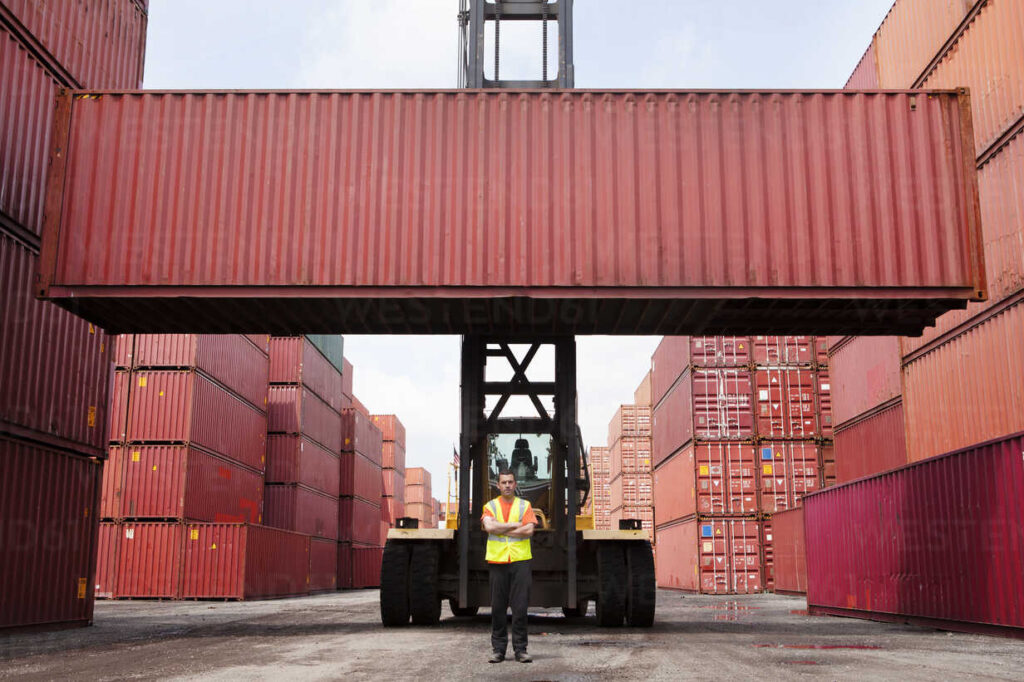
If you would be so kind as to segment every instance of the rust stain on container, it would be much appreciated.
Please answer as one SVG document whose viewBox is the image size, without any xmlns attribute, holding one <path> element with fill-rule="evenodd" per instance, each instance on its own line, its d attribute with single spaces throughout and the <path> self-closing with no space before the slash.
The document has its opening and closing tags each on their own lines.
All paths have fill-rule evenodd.
<svg viewBox="0 0 1024 682">
<path fill-rule="evenodd" d="M 907 452 L 903 402 L 898 398 L 887 402 L 857 418 L 849 421 L 837 428 L 834 437 L 835 478 L 837 483 L 844 483 L 902 466 L 907 462 Z"/>
</svg>

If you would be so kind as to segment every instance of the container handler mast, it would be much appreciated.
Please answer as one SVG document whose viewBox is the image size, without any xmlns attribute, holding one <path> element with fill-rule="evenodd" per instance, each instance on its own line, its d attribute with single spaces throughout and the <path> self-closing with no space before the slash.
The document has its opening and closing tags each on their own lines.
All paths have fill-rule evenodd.
<svg viewBox="0 0 1024 682">
<path fill-rule="evenodd" d="M 469 616 L 490 603 L 487 565 L 484 558 L 486 538 L 480 519 L 484 504 L 497 495 L 497 469 L 507 467 L 516 473 L 520 496 L 530 499 L 540 521 L 531 541 L 533 582 L 530 605 L 536 607 L 561 607 L 567 617 L 584 616 L 592 600 L 600 626 L 651 626 L 655 611 L 654 563 L 650 539 L 638 520 L 620 520 L 619 530 L 594 530 L 594 516 L 582 514 L 590 489 L 586 454 L 577 422 L 576 354 L 574 336 L 530 337 L 494 337 L 474 335 L 461 339 L 461 429 L 457 519 L 446 528 L 419 529 L 415 519 L 403 518 L 389 532 L 382 559 L 380 594 L 381 619 L 385 626 L 437 624 L 444 599 L 456 616 Z M 462 0 L 459 15 L 459 87 L 474 89 L 573 89 L 572 0 L 545 2 L 534 0 Z M 507 21 L 540 22 L 542 71 L 541 80 L 501 80 L 500 75 L 501 23 Z M 529 368 L 543 349 L 555 358 L 553 380 L 531 380 Z M 554 79 L 547 78 L 548 23 L 558 26 L 558 69 Z M 537 413 L 531 417 L 502 417 L 512 396 L 526 396 Z M 485 25 L 493 24 L 493 79 L 485 78 Z M 501 367 L 512 379 L 489 382 L 488 365 Z"/>
</svg>

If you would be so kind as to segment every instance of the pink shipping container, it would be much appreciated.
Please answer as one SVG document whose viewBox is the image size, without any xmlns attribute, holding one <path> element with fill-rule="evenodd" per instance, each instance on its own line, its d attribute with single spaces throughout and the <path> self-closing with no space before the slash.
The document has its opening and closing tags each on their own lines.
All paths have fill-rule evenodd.
<svg viewBox="0 0 1024 682">
<path fill-rule="evenodd" d="M 212 378 L 262 411 L 266 411 L 269 365 L 267 356 L 254 346 L 242 335 L 203 334 L 141 334 L 135 336 L 133 359 L 135 368 L 164 368 L 197 369 Z"/>
<path fill-rule="evenodd" d="M 0 431 L 45 442 L 49 446 L 71 449 L 100 458 L 106 457 L 107 435 L 107 405 L 111 374 L 110 337 L 92 325 L 33 297 L 37 258 L 19 243 L 0 230 L 0 387 Z"/>
<path fill-rule="evenodd" d="M 902 466 L 907 462 L 906 438 L 903 403 L 899 398 L 885 403 L 854 420 L 849 421 L 836 430 L 834 438 L 834 454 L 836 483 L 844 483 Z"/>
<path fill-rule="evenodd" d="M 909 88 L 915 83 L 966 15 L 974 0 L 898 0 L 893 6 L 876 33 L 873 43 L 877 52 L 878 88 Z"/>
<path fill-rule="evenodd" d="M 265 355 L 269 355 L 270 349 L 270 335 L 266 334 L 246 334 L 245 337 Z"/>
<path fill-rule="evenodd" d="M 331 591 L 338 588 L 338 545 L 337 541 L 318 538 L 310 538 L 309 567 L 309 592 Z"/>
<path fill-rule="evenodd" d="M 436 527 L 436 525 L 430 526 L 428 520 L 431 515 L 430 511 L 431 507 L 431 503 L 413 502 L 406 502 L 404 516 L 418 519 L 420 523 L 419 527 L 423 528 L 427 527 Z"/>
<path fill-rule="evenodd" d="M 370 544 L 376 544 L 379 539 L 381 520 L 387 520 L 393 524 L 394 519 L 385 519 L 382 515 L 384 508 L 388 508 L 388 499 L 383 500 L 384 506 L 363 499 L 345 497 L 340 499 L 338 520 L 339 528 L 338 540 Z"/>
<path fill-rule="evenodd" d="M 817 372 L 817 414 L 819 421 L 819 427 L 821 438 L 830 439 L 834 436 L 834 422 L 832 406 L 831 371 L 826 364 L 819 364 Z"/>
<path fill-rule="evenodd" d="M 122 518 L 121 512 L 124 481 L 124 448 L 120 445 L 111 445 L 109 449 L 108 457 L 103 467 L 101 500 L 100 507 L 100 519 L 118 519 Z"/>
<path fill-rule="evenodd" d="M 764 533 L 765 549 L 766 553 L 770 544 L 773 557 L 774 592 L 784 594 L 801 595 L 807 593 L 807 569 L 803 506 L 772 515 L 769 521 L 764 522 Z"/>
<path fill-rule="evenodd" d="M 610 497 L 612 507 L 625 506 L 643 506 L 652 507 L 654 503 L 653 478 L 651 474 L 634 474 L 624 473 L 611 480 L 610 487 Z"/>
<path fill-rule="evenodd" d="M 761 576 L 760 522 L 749 518 L 714 517 L 706 519 L 692 518 L 657 529 L 656 579 L 659 587 L 711 594 L 735 594 L 758 593 L 763 591 Z"/>
<path fill-rule="evenodd" d="M 280 384 L 302 384 L 330 406 L 334 410 L 339 412 L 344 408 L 342 375 L 308 338 L 302 336 L 294 337 L 272 337 L 270 344 L 270 382 Z"/>
<path fill-rule="evenodd" d="M 117 526 L 120 530 L 116 556 L 114 598 L 151 598 L 178 599 L 182 596 L 181 574 L 184 548 L 185 526 L 180 523 L 143 523 L 132 522 Z"/>
<path fill-rule="evenodd" d="M 122 443 L 127 439 L 128 429 L 128 419 L 129 397 L 131 389 L 131 372 L 115 371 L 111 389 L 109 406 L 110 416 L 109 441 L 113 443 Z"/>
<path fill-rule="evenodd" d="M 266 483 L 298 483 L 336 498 L 342 491 L 344 473 L 342 467 L 344 455 L 340 457 L 307 437 L 291 434 L 272 434 L 267 436 L 267 460 Z"/>
<path fill-rule="evenodd" d="M 362 455 L 380 466 L 382 454 L 382 433 L 369 417 L 358 410 L 351 408 L 342 411 L 342 450 L 348 452 L 354 451 Z"/>
<path fill-rule="evenodd" d="M 182 597 L 187 598 L 210 599 L 254 599 L 304 595 L 309 592 L 310 550 L 311 538 L 306 535 L 270 527 L 242 524 L 188 524 L 186 537 Z"/>
<path fill-rule="evenodd" d="M 263 471 L 265 464 L 265 451 L 268 416 L 196 371 L 139 370 L 131 373 L 127 437 L 130 442 L 189 443 L 227 457 L 258 471 Z"/>
<path fill-rule="evenodd" d="M 380 582 L 380 570 L 383 548 L 376 545 L 365 545 L 343 542 L 338 547 L 339 588 L 344 589 L 378 587 Z"/>
<path fill-rule="evenodd" d="M 690 364 L 690 337 L 684 336 L 664 336 L 652 355 L 651 366 L 652 404 L 656 409 L 668 392 Z"/>
<path fill-rule="evenodd" d="M 393 469 L 380 469 L 381 483 L 380 494 L 386 497 L 396 498 L 400 501 L 404 501 L 406 483 L 403 472 Z M 373 497 L 369 497 L 366 499 L 373 499 Z"/>
<path fill-rule="evenodd" d="M 354 398 L 353 385 L 353 378 L 354 369 L 352 363 L 347 358 L 343 358 L 342 381 L 343 379 L 343 394 L 350 398 Z"/>
<path fill-rule="evenodd" d="M 259 523 L 262 518 L 263 496 L 263 478 L 260 473 L 192 446 L 180 445 L 129 445 L 121 449 L 120 459 L 123 469 L 123 488 L 120 508 L 116 518 Z"/>
<path fill-rule="evenodd" d="M 803 366 L 808 366 L 813 363 L 815 355 L 812 336 L 755 336 L 752 341 L 753 347 L 753 361 L 757 367 Z"/>
<path fill-rule="evenodd" d="M 116 369 L 121 370 L 130 370 L 133 366 L 134 362 L 133 357 L 134 353 L 135 335 L 126 334 L 116 335 L 114 342 L 114 361 Z"/>
<path fill-rule="evenodd" d="M 407 485 L 425 485 L 429 488 L 431 485 L 431 476 L 430 471 L 422 467 L 409 467 L 405 472 L 405 476 Z"/>
<path fill-rule="evenodd" d="M 992 438 L 1024 430 L 1024 346 L 1021 335 L 1024 328 L 1024 291 L 977 317 L 965 331 L 921 355 L 907 359 L 903 369 L 908 461 L 917 461 Z"/>
<path fill-rule="evenodd" d="M 37 445 L 0 436 L 0 480 L 7 482 L 0 497 L 0 525 L 5 535 L 0 547 L 0 566 L 3 572 L 3 588 L 0 592 L 0 627 L 79 626 L 92 623 L 94 592 L 92 588 L 97 552 L 98 510 L 102 472 L 100 462 L 87 458 L 73 456 Z"/>
<path fill-rule="evenodd" d="M 838 426 L 901 394 L 899 339 L 895 337 L 876 337 L 860 336 L 847 338 L 830 349 L 830 372 L 833 396 L 832 407 L 834 423 Z"/>
<path fill-rule="evenodd" d="M 404 445 L 398 442 L 392 441 L 384 441 L 382 448 L 382 464 L 384 468 L 392 468 L 404 473 L 406 466 L 406 451 Z"/>
<path fill-rule="evenodd" d="M 406 443 L 406 431 L 404 426 L 398 417 L 394 415 L 372 415 L 373 423 L 381 430 L 383 441 L 393 441 L 398 443 L 404 447 Z"/>
<path fill-rule="evenodd" d="M 270 387 L 268 406 L 268 430 L 272 433 L 301 434 L 319 443 L 332 452 L 340 453 L 342 444 L 342 422 L 340 414 L 334 411 L 328 404 L 304 387 L 275 385 Z"/>
<path fill-rule="evenodd" d="M 339 540 L 339 499 L 297 484 L 266 484 L 264 495 L 264 525 L 271 527 L 299 532 L 311 536 L 327 538 L 333 540 Z"/>
<path fill-rule="evenodd" d="M 804 496 L 820 488 L 821 462 L 820 449 L 817 443 L 805 441 L 773 441 L 761 443 L 757 448 L 759 455 L 759 487 L 760 511 L 766 513 L 776 513 L 798 506 Z"/>
<path fill-rule="evenodd" d="M 6 8 L 55 60 L 55 66 L 75 80 L 70 85 L 93 88 L 138 88 L 142 86 L 143 69 L 147 24 L 147 12 L 134 0 L 101 0 L 85 3 L 60 0 L 3 0 Z"/>
<path fill-rule="evenodd" d="M 42 294 L 115 331 L 169 332 L 188 324 L 236 332 L 259 311 L 270 326 L 287 319 L 291 330 L 332 319 L 338 331 L 473 332 L 500 297 L 544 295 L 546 332 L 678 333 L 699 304 L 702 324 L 712 334 L 761 325 L 807 325 L 808 298 L 832 313 L 819 316 L 822 331 L 917 333 L 939 313 L 986 295 L 966 93 L 945 91 L 872 93 L 824 92 L 576 92 L 137 92 L 90 97 L 68 92 L 58 102 L 54 161 L 49 196 L 61 210 L 48 214 L 39 280 Z M 805 298 L 755 308 L 734 301 L 769 295 L 778 287 L 801 290 Z M 559 312 L 583 299 L 595 308 L 585 324 Z M 219 168 L 225 181 L 220 191 L 207 192 L 203 168 Z M 184 177 L 174 192 L 160 191 L 154 183 L 161 177 Z M 401 291 L 405 298 L 396 315 L 379 308 Z M 622 303 L 602 307 L 610 286 L 623 292 Z M 549 155 L 549 139 L 565 140 L 565 153 Z M 727 302 L 706 308 L 701 292 Z M 722 182 L 698 182 L 713 167 Z M 518 332 L 528 333 L 528 315 L 514 321 Z M 353 195 L 342 202 L 337 186 L 353 186 Z M 259 186 L 261 201 L 240 201 L 251 192 Z M 517 143 L 494 148 L 499 134 Z"/>
<path fill-rule="evenodd" d="M 754 514 L 758 511 L 757 488 L 757 463 L 754 446 L 748 443 L 726 442 L 690 444 L 661 464 L 654 473 L 655 518 L 659 527 L 697 514 Z"/>
<path fill-rule="evenodd" d="M 429 503 L 432 497 L 432 492 L 430 487 L 421 484 L 417 485 L 411 485 L 407 483 L 405 489 L 404 500 L 407 506 L 411 504 L 422 504 Z"/>
<path fill-rule="evenodd" d="M 650 473 L 652 469 L 652 439 L 648 437 L 637 437 L 627 436 L 618 439 L 610 450 L 609 478 L 615 477 L 622 473 Z"/>
<path fill-rule="evenodd" d="M 875 90 L 879 88 L 879 83 L 877 57 L 875 42 L 872 41 L 858 63 L 844 87 L 849 90 Z"/>
<path fill-rule="evenodd" d="M 804 500 L 808 576 L 807 603 L 812 612 L 1024 637 L 1024 570 L 1024 469 L 1021 465 L 1024 437 L 1023 433 L 926 460 L 877 476 L 824 490 Z"/>
<path fill-rule="evenodd" d="M 608 444 L 615 444 L 621 437 L 632 436 L 638 436 L 651 437 L 651 410 L 650 406 L 628 405 L 620 405 L 609 423 L 608 438 Z"/>
<path fill-rule="evenodd" d="M 94 582 L 94 592 L 95 598 L 109 599 L 113 597 L 116 578 L 117 549 L 121 531 L 121 526 L 111 522 L 100 522 L 99 527 L 97 561 Z"/>
<path fill-rule="evenodd" d="M 778 369 L 758 368 L 754 373 L 754 406 L 756 417 L 756 433 L 759 438 L 782 439 L 814 438 L 821 435 L 818 425 L 816 392 L 818 384 L 816 371 L 808 369 Z"/>
</svg>

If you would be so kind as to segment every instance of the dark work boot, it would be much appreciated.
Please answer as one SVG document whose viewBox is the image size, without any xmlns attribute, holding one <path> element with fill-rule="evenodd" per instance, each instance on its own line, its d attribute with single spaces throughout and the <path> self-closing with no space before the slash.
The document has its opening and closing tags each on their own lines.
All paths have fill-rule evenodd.
<svg viewBox="0 0 1024 682">
<path fill-rule="evenodd" d="M 489 663 L 497 663 L 501 662 L 505 660 L 505 653 L 494 651 L 488 660 Z"/>
<path fill-rule="evenodd" d="M 520 652 L 515 652 L 515 661 L 523 663 L 529 663 L 533 661 L 532 657 L 525 651 Z"/>
</svg>

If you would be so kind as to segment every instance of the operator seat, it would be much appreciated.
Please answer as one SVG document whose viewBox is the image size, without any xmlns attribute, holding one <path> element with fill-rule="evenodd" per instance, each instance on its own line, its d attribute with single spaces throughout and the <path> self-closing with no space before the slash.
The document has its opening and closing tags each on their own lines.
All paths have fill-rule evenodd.
<svg viewBox="0 0 1024 682">
<path fill-rule="evenodd" d="M 519 480 L 536 479 L 536 471 L 534 470 L 533 459 L 528 440 L 523 438 L 516 440 L 514 448 L 511 457 L 510 469 Z"/>
</svg>

